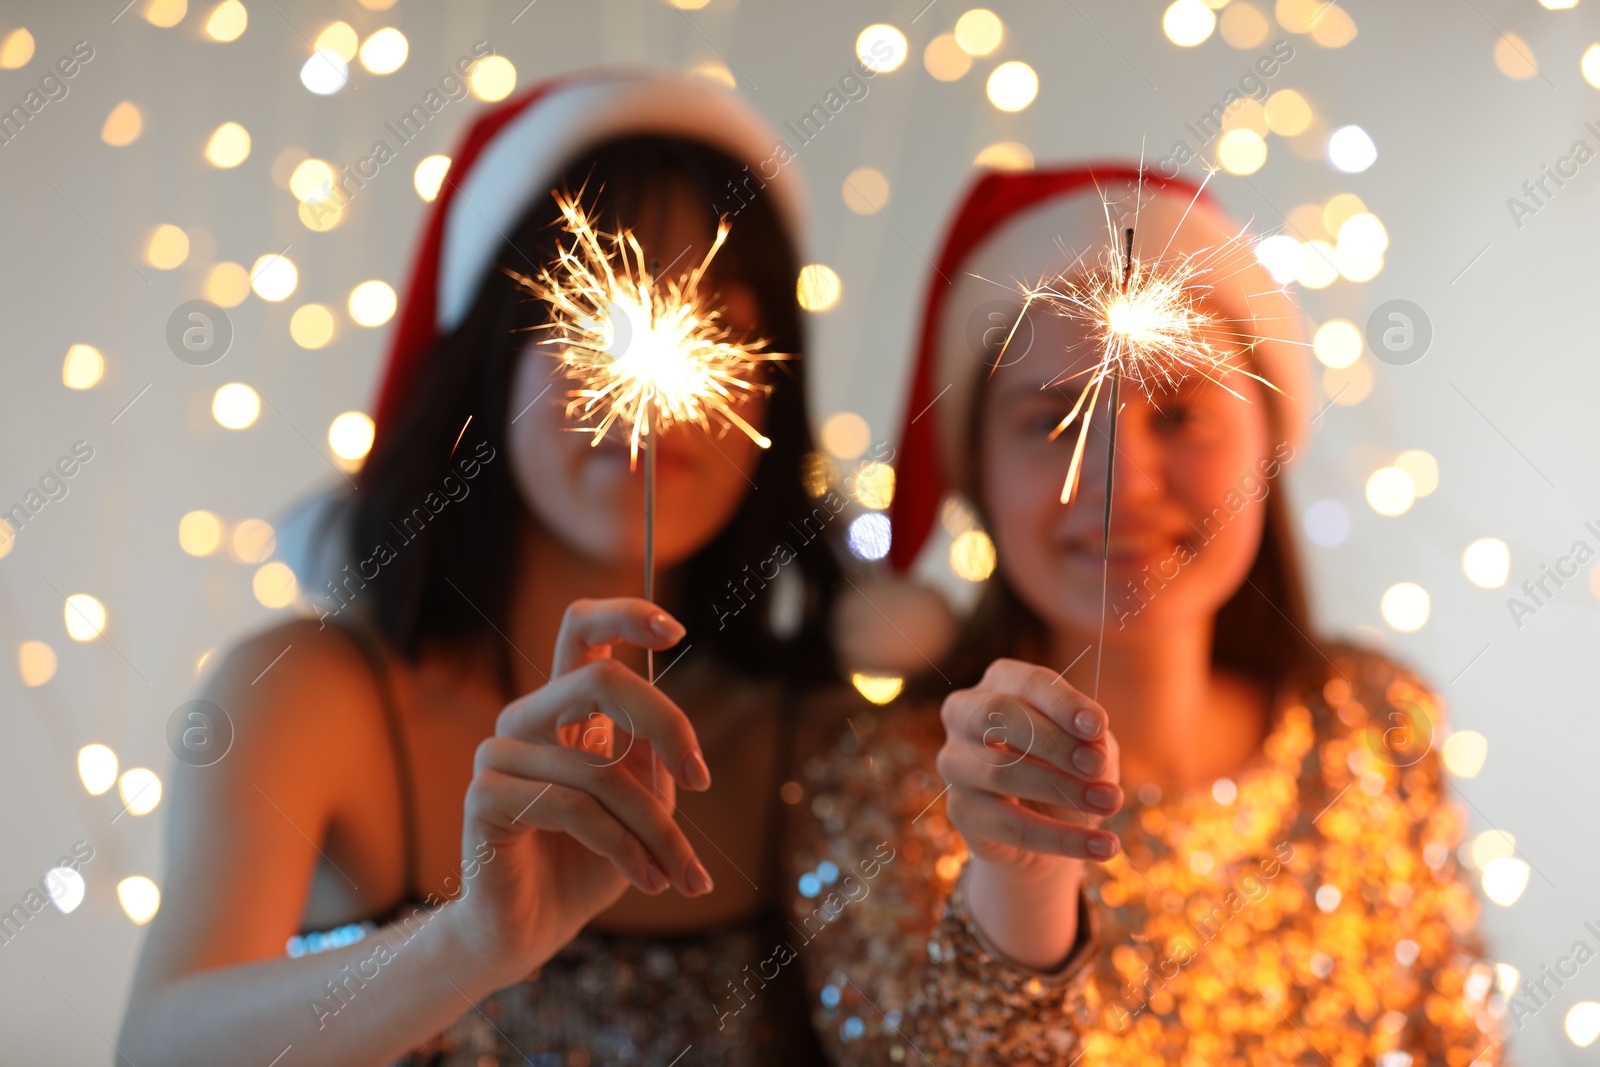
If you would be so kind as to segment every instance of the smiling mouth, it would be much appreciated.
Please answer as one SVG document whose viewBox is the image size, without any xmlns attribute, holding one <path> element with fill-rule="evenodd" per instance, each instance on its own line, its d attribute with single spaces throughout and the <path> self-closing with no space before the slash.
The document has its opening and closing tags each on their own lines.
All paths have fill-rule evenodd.
<svg viewBox="0 0 1600 1067">
<path fill-rule="evenodd" d="M 1113 533 L 1107 542 L 1096 536 L 1068 539 L 1064 545 L 1066 551 L 1074 555 L 1090 557 L 1097 563 L 1103 555 L 1113 564 L 1139 564 L 1170 556 L 1184 543 L 1182 539 L 1169 534 L 1151 531 Z"/>
</svg>

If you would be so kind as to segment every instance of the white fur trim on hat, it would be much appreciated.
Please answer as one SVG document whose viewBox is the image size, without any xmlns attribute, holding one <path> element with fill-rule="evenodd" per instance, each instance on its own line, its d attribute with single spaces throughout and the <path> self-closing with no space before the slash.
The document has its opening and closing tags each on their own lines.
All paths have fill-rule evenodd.
<svg viewBox="0 0 1600 1067">
<path fill-rule="evenodd" d="M 534 102 L 499 131 L 458 186 L 446 218 L 440 258 L 436 321 L 441 334 L 450 331 L 464 318 L 498 248 L 538 197 L 551 195 L 549 184 L 573 158 L 605 141 L 632 134 L 661 134 L 704 143 L 750 165 L 769 158 L 779 138 L 758 116 L 730 92 L 676 74 L 629 72 L 562 84 Z M 800 184 L 790 165 L 764 181 L 778 200 L 780 210 L 797 233 L 803 213 Z"/>
</svg>

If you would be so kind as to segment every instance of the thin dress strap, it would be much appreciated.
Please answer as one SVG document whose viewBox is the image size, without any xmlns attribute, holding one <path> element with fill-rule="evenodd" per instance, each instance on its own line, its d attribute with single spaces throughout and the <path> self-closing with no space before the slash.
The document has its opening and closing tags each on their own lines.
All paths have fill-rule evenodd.
<svg viewBox="0 0 1600 1067">
<path fill-rule="evenodd" d="M 420 900 L 418 821 L 412 768 L 392 679 L 379 637 L 363 623 L 335 625 L 349 636 L 368 664 L 377 686 L 395 766 L 400 794 L 405 887 L 402 902 Z"/>
</svg>

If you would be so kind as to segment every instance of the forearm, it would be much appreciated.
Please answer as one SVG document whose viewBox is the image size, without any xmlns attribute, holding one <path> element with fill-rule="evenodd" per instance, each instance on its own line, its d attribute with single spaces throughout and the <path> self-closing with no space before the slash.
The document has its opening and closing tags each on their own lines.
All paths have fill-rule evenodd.
<svg viewBox="0 0 1600 1067">
<path fill-rule="evenodd" d="M 1078 890 L 1082 880 L 1082 860 L 1062 860 L 1063 864 L 1076 865 L 1076 873 L 1069 867 L 1053 870 L 1050 875 L 1020 874 L 972 857 L 966 873 L 966 901 L 974 926 L 992 952 L 1023 967 L 1051 973 L 1064 964 L 1078 937 Z"/>
<path fill-rule="evenodd" d="M 443 1030 L 496 988 L 496 981 L 458 946 L 451 929 L 449 904 L 434 913 L 426 912 L 384 928 L 349 946 L 301 958 L 265 961 L 187 975 L 134 1000 L 118 1045 L 131 1062 L 168 1064 L 174 1067 L 236 1064 L 257 1067 L 283 1059 L 283 1067 L 307 1065 L 387 1065 Z"/>
</svg>

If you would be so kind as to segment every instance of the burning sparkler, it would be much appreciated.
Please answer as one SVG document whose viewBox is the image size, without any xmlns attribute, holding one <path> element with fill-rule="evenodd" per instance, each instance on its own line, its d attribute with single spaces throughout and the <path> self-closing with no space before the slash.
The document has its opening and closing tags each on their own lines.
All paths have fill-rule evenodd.
<svg viewBox="0 0 1600 1067">
<path fill-rule="evenodd" d="M 568 393 L 566 413 L 577 431 L 592 433 L 592 445 L 598 445 L 615 426 L 625 428 L 630 444 L 630 466 L 636 465 L 641 446 L 645 451 L 644 598 L 653 599 L 656 435 L 677 424 L 694 424 L 708 429 L 715 419 L 738 428 L 764 450 L 772 443 L 734 410 L 742 400 L 769 387 L 750 379 L 760 362 L 785 359 L 788 355 L 763 351 L 766 341 L 739 341 L 701 288 L 707 270 L 729 235 L 730 226 L 724 218 L 705 257 L 684 275 L 663 280 L 631 230 L 608 234 L 597 230 L 578 197 L 557 192 L 555 196 L 570 243 L 559 247 L 556 262 L 533 277 L 513 275 L 522 287 L 549 306 L 549 321 L 537 328 L 547 335 L 537 343 L 549 347 L 575 385 Z M 654 680 L 653 655 L 647 653 L 649 677 Z"/>
<path fill-rule="evenodd" d="M 1201 303 L 1238 254 L 1250 255 L 1243 230 L 1215 248 L 1167 256 L 1167 249 L 1150 261 L 1133 257 L 1135 226 L 1118 230 L 1109 201 L 1102 199 L 1108 230 L 1108 246 L 1098 265 L 1079 278 L 1062 275 L 1025 288 L 1023 306 L 994 363 L 995 369 L 1002 365 L 1007 347 L 1030 307 L 1036 302 L 1060 315 L 1087 321 L 1100 351 L 1097 361 L 1085 373 L 1088 379 L 1071 411 L 1051 432 L 1052 441 L 1077 421 L 1078 434 L 1061 497 L 1062 504 L 1073 501 L 1093 414 L 1109 381 L 1108 447 L 1102 532 L 1102 597 L 1099 645 L 1103 648 L 1109 572 L 1109 537 L 1121 384 L 1125 376 L 1149 396 L 1157 389 L 1170 390 L 1195 373 L 1246 400 L 1222 380 L 1228 373 L 1241 373 L 1276 390 L 1273 384 L 1239 365 L 1239 358 L 1260 338 L 1248 333 L 1243 347 L 1229 334 L 1232 324 Z M 1101 655 L 1097 652 L 1093 697 L 1098 695 Z M 1205 188 L 1203 183 L 1189 206 L 1191 210 Z M 1044 387 L 1059 385 L 1065 378 L 1056 378 Z"/>
</svg>

